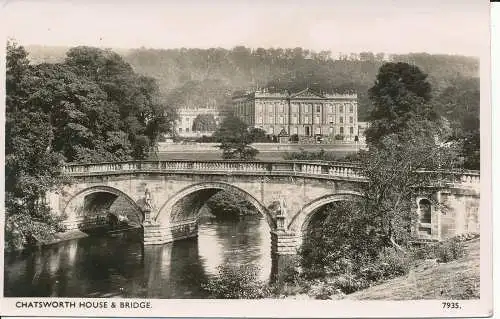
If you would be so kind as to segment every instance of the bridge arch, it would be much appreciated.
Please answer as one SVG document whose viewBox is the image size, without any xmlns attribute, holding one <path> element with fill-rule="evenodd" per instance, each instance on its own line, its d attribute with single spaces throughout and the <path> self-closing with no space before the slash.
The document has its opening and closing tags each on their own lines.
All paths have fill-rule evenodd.
<svg viewBox="0 0 500 319">
<path fill-rule="evenodd" d="M 301 210 L 292 218 L 288 225 L 288 229 L 296 232 L 297 234 L 299 246 L 310 222 L 315 212 L 321 207 L 330 203 L 340 201 L 355 201 L 361 199 L 362 195 L 361 193 L 354 191 L 344 191 L 338 193 L 322 196 L 314 200 L 303 206 Z"/>
<path fill-rule="evenodd" d="M 201 183 L 193 184 L 181 190 L 167 200 L 159 210 L 153 220 L 161 224 L 166 223 L 174 223 L 180 221 L 179 219 L 181 213 L 174 211 L 175 206 L 179 204 L 182 200 L 187 198 L 191 195 L 198 193 L 204 193 L 203 200 L 199 201 L 194 209 L 195 211 L 191 217 L 197 218 L 199 215 L 199 210 L 206 200 L 220 191 L 227 191 L 235 193 L 253 205 L 266 220 L 271 229 L 275 229 L 275 222 L 269 210 L 251 194 L 239 187 L 223 182 L 203 182 Z"/>
<path fill-rule="evenodd" d="M 111 206 L 118 197 L 122 197 L 134 210 L 139 223 L 142 225 L 144 218 L 142 211 L 138 203 L 134 201 L 131 197 L 119 189 L 108 186 L 101 185 L 97 186 L 94 186 L 83 189 L 72 195 L 70 199 L 66 203 L 62 212 L 63 216 L 66 216 L 66 221 L 71 222 L 85 217 L 86 202 L 85 200 L 89 195 L 98 194 L 107 194 L 100 198 L 104 201 L 107 201 L 105 205 Z"/>
</svg>

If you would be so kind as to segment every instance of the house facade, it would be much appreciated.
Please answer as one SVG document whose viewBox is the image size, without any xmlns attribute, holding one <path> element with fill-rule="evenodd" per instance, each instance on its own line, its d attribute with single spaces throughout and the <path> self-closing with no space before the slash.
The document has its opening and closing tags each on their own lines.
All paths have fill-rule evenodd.
<svg viewBox="0 0 500 319">
<path fill-rule="evenodd" d="M 266 90 L 251 92 L 244 95 L 233 97 L 234 114 L 252 127 L 263 129 L 267 134 L 276 136 L 283 130 L 290 135 L 306 136 L 329 136 L 353 142 L 358 133 L 358 109 L 357 94 L 321 94 L 307 88 L 301 91 L 293 93 L 271 93 Z"/>
</svg>

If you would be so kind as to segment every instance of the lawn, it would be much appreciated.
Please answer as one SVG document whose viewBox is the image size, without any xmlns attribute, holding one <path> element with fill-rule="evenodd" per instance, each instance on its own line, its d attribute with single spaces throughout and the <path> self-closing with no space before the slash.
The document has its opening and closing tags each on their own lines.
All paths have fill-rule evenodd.
<svg viewBox="0 0 500 319">
<path fill-rule="evenodd" d="M 182 159 L 187 160 L 221 160 L 221 152 L 163 152 L 158 154 L 158 160 L 180 160 Z M 279 161 L 284 159 L 284 151 L 267 151 L 265 152 L 259 152 L 256 158 L 257 160 L 270 161 Z M 335 154 L 340 158 L 352 153 L 347 151 L 335 151 Z M 156 160 L 156 159 L 152 154 L 149 159 Z"/>
<path fill-rule="evenodd" d="M 405 300 L 428 299 L 454 300 L 469 299 L 479 299 L 480 295 L 479 284 L 480 280 L 480 244 L 479 239 L 466 243 L 466 249 L 467 253 L 465 257 L 446 263 L 437 263 L 433 261 L 424 261 L 412 269 L 408 275 L 390 280 L 384 283 L 345 296 L 345 299 L 358 300 Z"/>
</svg>

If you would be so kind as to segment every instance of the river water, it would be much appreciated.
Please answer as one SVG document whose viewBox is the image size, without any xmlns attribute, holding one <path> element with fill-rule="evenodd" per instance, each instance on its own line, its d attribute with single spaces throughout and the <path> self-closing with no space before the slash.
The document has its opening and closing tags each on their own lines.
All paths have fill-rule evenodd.
<svg viewBox="0 0 500 319">
<path fill-rule="evenodd" d="M 249 220 L 217 222 L 204 222 L 200 224 L 198 238 L 183 240 L 168 244 L 144 247 L 138 235 L 132 232 L 116 235 L 101 235 L 66 241 L 31 251 L 5 255 L 4 293 L 5 297 L 30 297 L 34 296 L 59 297 L 96 297 L 207 298 L 206 292 L 202 288 L 202 283 L 217 273 L 217 266 L 227 263 L 238 264 L 252 264 L 260 267 L 260 280 L 268 280 L 271 274 L 271 249 L 269 227 L 264 219 L 251 219 Z"/>
</svg>

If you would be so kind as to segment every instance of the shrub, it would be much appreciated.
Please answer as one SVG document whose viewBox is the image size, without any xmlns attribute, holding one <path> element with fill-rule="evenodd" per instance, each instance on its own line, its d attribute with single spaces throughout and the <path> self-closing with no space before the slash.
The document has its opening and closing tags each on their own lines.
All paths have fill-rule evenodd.
<svg viewBox="0 0 500 319">
<path fill-rule="evenodd" d="M 431 245 L 427 245 L 417 248 L 412 251 L 412 255 L 414 259 L 437 259 L 437 261 L 445 263 L 463 257 L 465 254 L 465 249 L 464 245 L 462 241 L 462 236 L 456 237 L 437 243 Z"/>
<path fill-rule="evenodd" d="M 343 292 L 336 283 L 334 283 L 316 280 L 312 283 L 308 292 L 308 295 L 317 299 L 323 300 L 332 299 L 332 296 L 337 295 L 343 295 Z"/>
<path fill-rule="evenodd" d="M 201 286 L 210 294 L 211 298 L 224 299 L 253 299 L 264 298 L 270 296 L 270 288 L 258 279 L 259 268 L 252 265 L 243 265 L 237 266 L 226 264 L 218 267 L 218 275 Z"/>
<path fill-rule="evenodd" d="M 445 263 L 463 257 L 465 254 L 465 249 L 463 243 L 456 239 L 452 239 L 444 242 L 440 244 L 435 247 L 435 255 L 438 261 Z"/>
<path fill-rule="evenodd" d="M 366 279 L 357 276 L 353 274 L 346 273 L 341 275 L 334 277 L 330 284 L 334 287 L 342 292 L 342 293 L 349 294 L 362 289 L 369 287 L 369 283 Z"/>
<path fill-rule="evenodd" d="M 361 274 L 364 279 L 369 282 L 375 282 L 389 279 L 407 274 L 411 267 L 411 263 L 412 259 L 411 256 L 405 254 L 397 251 L 393 248 L 385 247 L 380 253 L 376 260 L 368 265 L 363 269 L 361 270 Z"/>
</svg>

